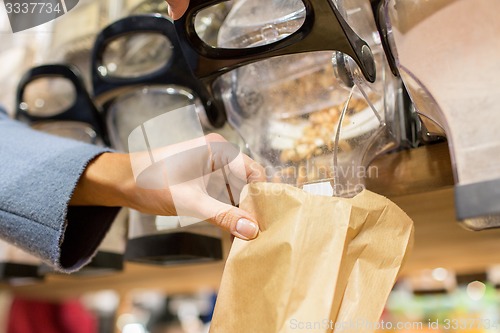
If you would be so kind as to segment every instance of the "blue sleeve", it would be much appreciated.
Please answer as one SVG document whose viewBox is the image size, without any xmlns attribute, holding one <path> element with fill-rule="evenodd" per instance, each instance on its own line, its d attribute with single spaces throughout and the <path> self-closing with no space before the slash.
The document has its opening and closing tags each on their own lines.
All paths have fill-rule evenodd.
<svg viewBox="0 0 500 333">
<path fill-rule="evenodd" d="M 99 147 L 42 133 L 10 119 L 0 109 L 0 237 L 37 256 L 60 271 L 69 273 L 77 270 L 89 262 L 108 230 L 119 208 L 95 207 L 70 207 L 69 202 L 78 181 L 89 162 L 107 150 Z"/>
</svg>

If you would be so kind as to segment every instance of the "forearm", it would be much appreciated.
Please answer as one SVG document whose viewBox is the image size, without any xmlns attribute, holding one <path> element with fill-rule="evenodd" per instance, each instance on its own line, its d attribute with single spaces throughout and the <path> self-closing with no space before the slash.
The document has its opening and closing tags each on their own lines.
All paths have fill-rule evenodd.
<svg viewBox="0 0 500 333">
<path fill-rule="evenodd" d="M 134 184 L 134 180 L 128 156 L 127 154 L 111 153 L 104 153 L 93 160 L 82 175 L 76 187 L 69 205 L 80 206 L 96 206 L 119 207 L 130 207 L 130 193 Z"/>
<path fill-rule="evenodd" d="M 155 190 L 142 188 L 136 185 L 135 180 L 131 166 L 130 155 L 117 153 L 104 153 L 95 159 L 90 163 L 80 179 L 76 187 L 69 205 L 76 206 L 91 206 L 124 207 L 131 208 L 147 214 L 158 215 L 175 215 L 175 210 L 172 206 L 172 199 L 168 189 Z"/>
</svg>

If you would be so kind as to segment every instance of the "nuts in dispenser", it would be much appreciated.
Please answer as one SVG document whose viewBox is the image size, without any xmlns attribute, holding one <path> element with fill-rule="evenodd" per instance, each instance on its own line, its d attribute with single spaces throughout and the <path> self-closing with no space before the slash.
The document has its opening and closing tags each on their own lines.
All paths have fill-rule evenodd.
<svg viewBox="0 0 500 333">
<path fill-rule="evenodd" d="M 328 108 L 295 118 L 287 119 L 282 121 L 292 123 L 302 122 L 305 120 L 307 124 L 303 129 L 300 137 L 294 141 L 292 148 L 282 149 L 280 156 L 280 160 L 283 164 L 291 166 L 285 168 L 280 172 L 282 177 L 286 178 L 290 178 L 294 173 L 297 175 L 296 180 L 297 186 L 307 182 L 313 182 L 323 179 L 332 178 L 332 154 L 334 150 L 334 139 L 338 128 L 338 124 L 342 110 L 344 105 L 340 104 L 336 106 Z M 349 104 L 346 115 L 343 122 L 343 126 L 350 123 L 350 116 L 358 113 L 366 109 L 368 105 L 362 98 L 353 98 Z M 348 140 L 340 140 L 338 147 L 338 153 L 343 154 L 348 153 L 352 151 L 352 147 Z M 294 168 L 298 166 L 298 171 L 295 173 Z"/>
<path fill-rule="evenodd" d="M 280 105 L 280 110 L 287 110 L 280 115 L 286 117 L 289 115 L 313 111 L 310 107 L 315 107 L 318 105 L 311 105 L 307 102 L 315 101 L 315 104 L 323 102 L 326 107 L 330 105 L 332 101 L 340 100 L 344 93 L 333 88 L 332 84 L 336 80 L 331 81 L 334 76 L 333 66 L 314 63 L 319 59 L 312 59 L 313 61 L 298 56 L 291 60 L 301 64 L 302 67 L 297 68 L 297 72 L 293 73 L 292 68 L 286 68 L 283 72 L 287 74 L 284 81 L 281 77 L 281 82 L 276 82 L 270 87 L 269 103 L 272 104 Z"/>
</svg>

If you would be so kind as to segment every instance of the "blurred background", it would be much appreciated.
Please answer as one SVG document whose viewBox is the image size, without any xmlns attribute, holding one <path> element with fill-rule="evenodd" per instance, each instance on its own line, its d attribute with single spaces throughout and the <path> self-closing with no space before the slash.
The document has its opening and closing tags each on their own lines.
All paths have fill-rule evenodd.
<svg viewBox="0 0 500 333">
<path fill-rule="evenodd" d="M 6 243 L 0 243 L 0 333 L 64 332 L 99 333 L 199 333 L 208 332 L 224 265 L 231 243 L 230 237 L 207 225 L 196 225 L 187 232 L 180 231 L 178 219 L 142 215 L 133 211 L 125 211 L 120 214 L 91 264 L 78 274 L 69 276 L 56 273 L 37 259 Z M 433 144 L 422 148 L 421 142 L 405 143 L 410 149 L 379 157 L 370 164 L 378 169 L 376 175 L 366 180 L 367 188 L 390 197 L 416 222 L 415 247 L 390 297 L 381 319 L 385 322 L 409 324 L 404 327 L 382 327 L 379 332 L 500 332 L 500 259 L 498 255 L 500 231 L 473 233 L 462 228 L 456 221 L 453 197 L 453 174 L 449 152 L 444 137 L 431 139 Z M 21 78 L 31 68 L 45 64 L 64 63 L 74 65 L 79 72 L 78 76 L 96 108 L 108 110 L 107 124 L 121 125 L 125 130 L 101 136 L 99 128 L 72 124 L 44 125 L 44 130 L 54 134 L 70 136 L 98 144 L 111 144 L 116 149 L 125 150 L 127 134 L 137 125 L 170 107 L 190 104 L 195 100 L 191 90 L 173 87 L 146 85 L 130 88 L 118 100 L 115 92 L 125 87 L 104 87 L 101 94 L 97 94 L 91 73 L 91 55 L 96 36 L 112 22 L 137 14 L 155 14 L 166 18 L 167 7 L 163 0 L 81 0 L 71 12 L 51 22 L 13 34 L 4 7 L 0 4 L 0 103 L 13 116 L 22 107 L 38 110 L 42 114 L 49 109 L 65 109 L 78 92 L 69 84 L 55 80 L 38 81 L 25 90 L 26 104 L 18 103 L 16 95 Z M 124 51 L 123 44 L 110 44 L 104 69 L 123 76 L 134 76 L 134 70 L 155 68 L 155 60 L 163 57 L 170 46 L 149 36 L 127 40 L 124 44 L 133 46 Z M 205 13 L 197 22 L 197 29 L 208 41 L 217 42 L 216 27 L 220 26 L 233 5 L 229 2 Z M 249 148 L 229 125 L 218 130 L 244 150 Z M 146 114 L 136 119 L 131 114 L 124 122 L 123 113 L 130 109 L 143 109 Z M 195 250 L 179 246 L 186 243 L 202 244 Z M 252 93 L 245 95 L 245 102 L 258 101 Z M 173 244 L 172 248 L 163 249 L 157 244 Z M 117 61 L 124 61 L 125 67 L 116 67 Z"/>
</svg>

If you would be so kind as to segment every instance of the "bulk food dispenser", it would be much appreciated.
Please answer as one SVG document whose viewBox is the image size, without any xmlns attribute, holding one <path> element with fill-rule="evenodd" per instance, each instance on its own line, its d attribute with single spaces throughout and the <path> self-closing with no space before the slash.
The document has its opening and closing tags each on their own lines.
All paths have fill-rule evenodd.
<svg viewBox="0 0 500 333">
<path fill-rule="evenodd" d="M 493 16 L 500 2 L 463 0 L 419 1 L 399 0 L 346 1 L 338 0 L 254 1 L 244 0 L 236 1 L 221 28 L 217 45 L 210 45 L 198 35 L 194 23 L 196 16 L 221 1 L 192 0 L 186 14 L 175 23 L 182 47 L 194 73 L 212 91 L 214 102 L 245 140 L 255 158 L 266 166 L 271 180 L 290 183 L 317 191 L 316 182 L 330 182 L 334 188 L 326 194 L 353 196 L 363 188 L 363 178 L 370 175 L 369 162 L 379 154 L 396 148 L 408 139 L 404 131 L 411 120 L 402 102 L 405 93 L 401 86 L 402 80 L 420 117 L 426 135 L 447 136 L 455 172 L 457 217 L 469 228 L 478 230 L 500 226 L 500 159 L 499 140 L 493 131 L 500 125 L 495 99 L 500 93 L 499 25 Z"/>
<path fill-rule="evenodd" d="M 396 106 L 400 101 L 400 81 L 391 74 L 380 40 L 373 32 L 376 28 L 371 16 L 370 4 L 364 0 L 351 4 L 358 9 L 347 15 L 327 1 L 305 2 L 299 0 L 267 1 L 236 1 L 219 31 L 218 45 L 211 50 L 221 50 L 231 56 L 232 64 L 221 58 L 211 63 L 210 54 L 202 52 L 198 64 L 194 69 L 201 79 L 210 84 L 215 96 L 219 96 L 220 108 L 224 109 L 228 121 L 243 137 L 253 157 L 266 166 L 269 180 L 288 183 L 311 190 L 339 196 L 353 196 L 364 188 L 364 179 L 370 171 L 368 165 L 375 156 L 398 147 L 400 138 L 400 114 Z M 189 29 L 177 22 L 182 41 L 183 31 L 187 32 L 184 46 L 188 54 L 203 43 L 201 39 L 190 47 Z M 303 49 L 297 48 L 275 57 L 292 39 L 301 39 L 305 45 Z M 346 18 L 363 22 L 356 31 L 349 29 Z M 336 22 L 337 36 L 328 36 Z M 252 53 L 263 57 L 251 58 Z M 362 69 L 352 59 L 356 58 Z"/>
<path fill-rule="evenodd" d="M 495 14 L 500 10 L 500 2 L 483 0 L 477 1 L 463 0 L 415 1 L 389 0 L 373 2 L 376 15 L 394 72 L 402 78 L 422 121 L 430 134 L 446 135 L 449 145 L 455 181 L 455 204 L 458 218 L 466 227 L 476 230 L 500 227 L 500 138 L 497 132 L 500 125 L 498 98 L 500 94 L 500 24 Z"/>
</svg>

